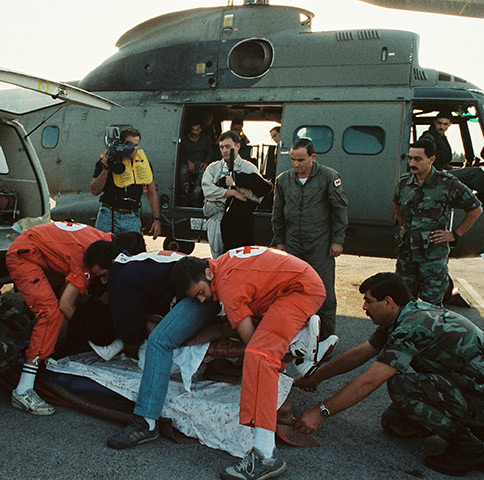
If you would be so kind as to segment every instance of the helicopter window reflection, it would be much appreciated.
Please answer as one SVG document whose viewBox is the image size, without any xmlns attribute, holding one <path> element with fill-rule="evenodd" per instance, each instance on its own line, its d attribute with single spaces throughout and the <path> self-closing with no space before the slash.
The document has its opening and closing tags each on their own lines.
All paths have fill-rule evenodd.
<svg viewBox="0 0 484 480">
<path fill-rule="evenodd" d="M 56 147 L 58 143 L 59 139 L 59 128 L 56 126 L 46 126 L 42 132 L 42 136 L 41 140 L 43 148 L 48 149 L 52 149 Z"/>
<path fill-rule="evenodd" d="M 302 138 L 309 138 L 314 145 L 316 153 L 326 153 L 332 148 L 333 144 L 334 135 L 333 131 L 330 127 L 324 126 L 302 126 L 296 130 L 294 137 L 294 142 Z"/>
<path fill-rule="evenodd" d="M 381 127 L 375 126 L 353 126 L 346 129 L 343 135 L 343 148 L 345 152 L 349 154 L 372 155 L 379 154 L 384 149 L 385 143 L 385 132 Z"/>
</svg>

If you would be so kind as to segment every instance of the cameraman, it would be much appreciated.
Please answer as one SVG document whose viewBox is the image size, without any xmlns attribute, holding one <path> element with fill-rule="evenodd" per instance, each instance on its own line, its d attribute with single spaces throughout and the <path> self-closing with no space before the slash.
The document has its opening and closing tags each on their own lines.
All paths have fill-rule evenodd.
<svg viewBox="0 0 484 480">
<path fill-rule="evenodd" d="M 139 131 L 130 125 L 122 129 L 120 135 L 120 141 L 124 146 L 130 141 L 134 146 L 134 150 L 118 159 L 114 159 L 116 163 L 124 165 L 123 173 L 115 173 L 112 168 L 113 161 L 108 162 L 108 153 L 107 149 L 96 164 L 93 179 L 90 185 L 91 193 L 96 196 L 102 193 L 100 200 L 101 204 L 98 213 L 95 225 L 97 229 L 106 232 L 111 232 L 116 235 L 124 231 L 134 231 L 142 233 L 140 216 L 141 198 L 145 185 L 147 189 L 147 195 L 154 219 L 149 232 L 155 240 L 161 233 L 161 221 L 159 209 L 159 203 L 151 167 L 143 151 L 139 149 L 141 135 Z M 115 155 L 120 155 L 117 151 Z"/>
</svg>

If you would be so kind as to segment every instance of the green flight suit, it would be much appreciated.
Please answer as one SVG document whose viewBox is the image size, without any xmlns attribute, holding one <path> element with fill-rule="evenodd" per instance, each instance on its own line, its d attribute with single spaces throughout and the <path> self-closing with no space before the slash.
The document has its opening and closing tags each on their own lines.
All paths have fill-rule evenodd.
<svg viewBox="0 0 484 480">
<path fill-rule="evenodd" d="M 334 287 L 335 279 L 335 259 L 329 256 L 330 243 L 343 244 L 348 223 L 347 208 L 348 203 L 339 174 L 335 170 L 314 162 L 311 173 L 303 185 L 293 169 L 289 170 L 279 175 L 276 180 L 272 225 L 274 235 L 273 244 L 284 244 L 287 252 L 304 260 L 314 268 L 323 281 L 326 291 L 326 298 L 318 314 L 321 319 L 321 340 L 335 333 L 336 313 L 336 299 Z"/>
</svg>

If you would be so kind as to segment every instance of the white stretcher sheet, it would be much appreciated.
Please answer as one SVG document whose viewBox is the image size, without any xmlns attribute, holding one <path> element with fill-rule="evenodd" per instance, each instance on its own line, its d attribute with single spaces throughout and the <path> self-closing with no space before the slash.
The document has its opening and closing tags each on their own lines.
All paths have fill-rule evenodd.
<svg viewBox="0 0 484 480">
<path fill-rule="evenodd" d="M 186 435 L 198 438 L 201 443 L 212 448 L 223 450 L 237 457 L 242 457 L 253 445 L 253 429 L 240 425 L 238 421 L 240 394 L 240 385 L 233 385 L 221 382 L 198 380 L 190 375 L 194 373 L 204 358 L 208 344 L 194 347 L 183 347 L 175 351 L 174 362 L 174 371 L 179 371 L 186 372 L 181 380 L 180 376 L 173 371 L 162 416 L 172 419 L 174 427 Z M 142 370 L 138 365 L 123 355 L 119 355 L 109 362 L 105 361 L 92 352 L 88 352 L 65 358 L 58 361 L 48 360 L 47 369 L 54 372 L 87 377 L 129 399 L 135 401 L 142 375 Z M 278 407 L 280 407 L 287 397 L 292 385 L 292 379 L 281 373 L 279 381 Z"/>
</svg>

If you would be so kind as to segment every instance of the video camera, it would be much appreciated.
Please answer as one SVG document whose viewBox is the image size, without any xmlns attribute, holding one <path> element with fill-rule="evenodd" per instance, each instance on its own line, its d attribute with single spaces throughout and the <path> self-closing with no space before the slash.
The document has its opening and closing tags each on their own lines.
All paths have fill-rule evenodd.
<svg viewBox="0 0 484 480">
<path fill-rule="evenodd" d="M 122 174 L 125 170 L 125 166 L 123 163 L 123 158 L 128 156 L 134 152 L 135 147 L 132 142 L 121 143 L 120 139 L 119 128 L 117 127 L 107 127 L 104 138 L 107 151 L 107 164 L 111 171 L 116 174 Z"/>
</svg>

